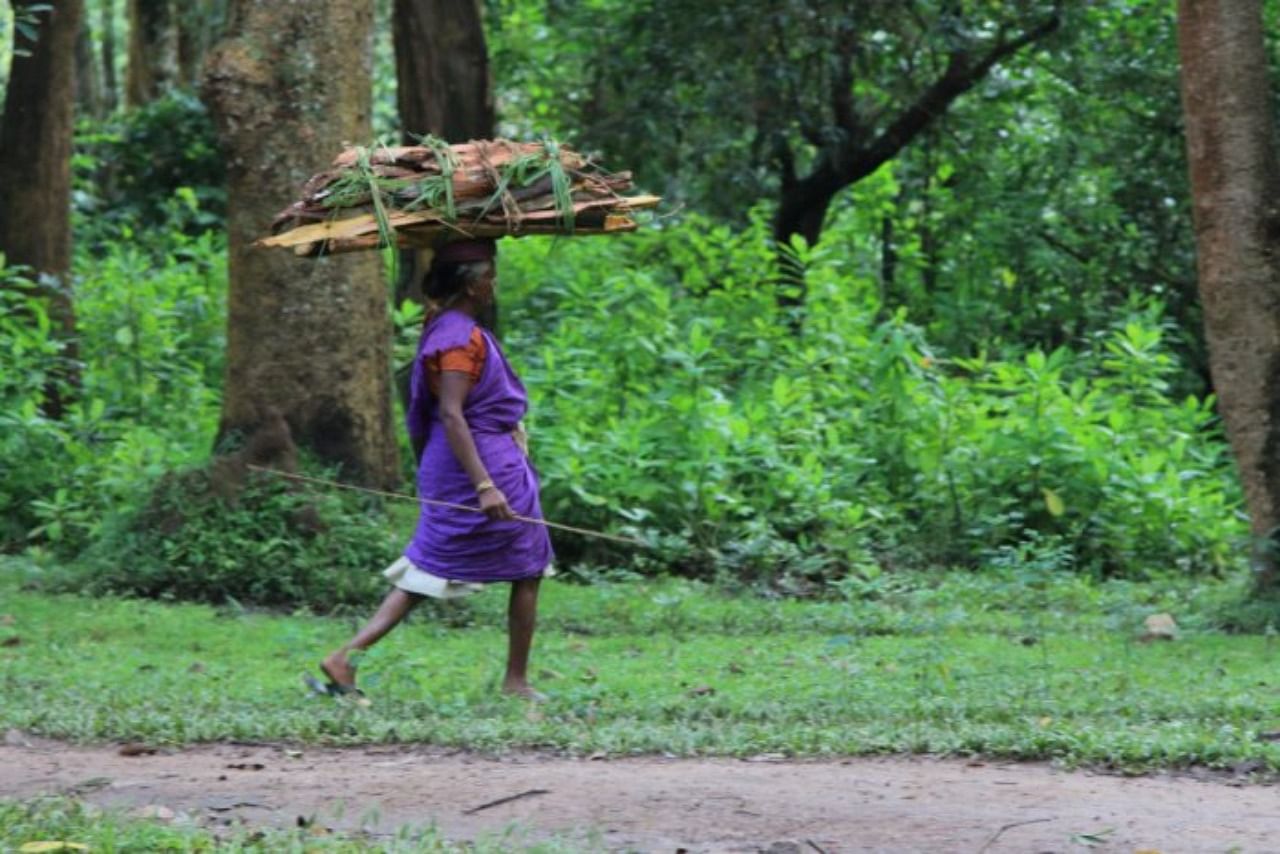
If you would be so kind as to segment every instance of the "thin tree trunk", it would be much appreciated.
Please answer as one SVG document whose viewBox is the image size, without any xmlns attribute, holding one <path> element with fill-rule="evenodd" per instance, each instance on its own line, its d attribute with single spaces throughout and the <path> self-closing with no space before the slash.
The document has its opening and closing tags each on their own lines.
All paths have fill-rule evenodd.
<svg viewBox="0 0 1280 854">
<path fill-rule="evenodd" d="M 229 164 L 228 219 L 230 276 L 227 371 L 219 436 L 251 436 L 282 413 L 297 444 L 325 460 L 340 464 L 344 477 L 375 485 L 389 486 L 397 480 L 397 452 L 391 413 L 390 326 L 386 296 L 376 252 L 311 260 L 253 248 L 251 243 L 266 232 L 273 214 L 287 203 L 311 174 L 328 165 L 344 142 L 370 139 L 372 0 L 236 0 L 232 3 L 227 38 L 212 49 L 202 92 L 217 123 Z"/>
<path fill-rule="evenodd" d="M 194 89 L 199 85 L 201 68 L 209 43 L 212 18 L 214 14 L 213 4 L 208 0 L 188 0 L 179 6 L 176 18 L 177 49 L 177 82 L 183 89 Z"/>
<path fill-rule="evenodd" d="M 102 116 L 102 102 L 101 83 L 98 63 L 90 26 L 87 15 L 82 15 L 82 21 L 77 38 L 76 47 L 76 102 L 82 114 L 96 119 Z"/>
<path fill-rule="evenodd" d="M 898 255 L 895 243 L 895 217 L 891 215 L 883 215 L 881 219 L 880 240 L 881 255 L 880 260 L 880 300 L 882 309 L 887 306 L 895 289 L 898 260 Z"/>
<path fill-rule="evenodd" d="M 933 134 L 926 132 L 922 141 L 924 167 L 920 185 L 920 196 L 921 210 L 917 221 L 920 246 L 921 278 L 925 294 L 932 296 L 937 293 L 938 280 L 937 269 L 938 242 L 932 219 L 932 195 L 935 167 L 933 152 Z"/>
<path fill-rule="evenodd" d="M 115 0 L 99 0 L 100 4 L 102 40 L 101 49 L 103 106 L 105 114 L 113 113 L 119 103 L 119 90 L 116 72 Z"/>
<path fill-rule="evenodd" d="M 137 108 L 153 101 L 169 89 L 176 77 L 176 22 L 171 0 L 129 0 L 129 48 L 126 87 L 126 103 L 129 108 Z"/>
<path fill-rule="evenodd" d="M 1197 251 L 1198 277 L 1213 380 L 1226 430 L 1238 463 L 1256 544 L 1255 561 L 1259 590 L 1280 589 L 1280 537 L 1280 325 L 1280 177 L 1260 0 L 1180 0 L 1178 21 L 1182 88 Z"/>
<path fill-rule="evenodd" d="M 15 32 L 15 45 L 31 55 L 13 57 L 0 132 L 0 246 L 9 264 L 29 266 L 39 278 L 42 290 L 47 290 L 51 314 L 67 342 L 62 370 L 47 391 L 44 410 L 48 416 L 60 419 L 68 402 L 63 392 L 76 384 L 75 316 L 70 287 L 71 250 L 70 207 L 72 137 L 74 124 L 76 45 L 82 11 L 82 0 L 45 0 L 53 9 L 38 13 L 38 40 L 32 45 Z M 21 14 L 31 5 L 42 5 L 36 0 L 14 0 L 14 14 Z"/>
</svg>

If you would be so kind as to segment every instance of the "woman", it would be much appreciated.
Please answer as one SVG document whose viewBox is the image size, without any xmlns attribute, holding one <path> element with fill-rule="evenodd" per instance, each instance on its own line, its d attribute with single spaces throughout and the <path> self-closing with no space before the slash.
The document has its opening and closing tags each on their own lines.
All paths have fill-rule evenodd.
<svg viewBox="0 0 1280 854">
<path fill-rule="evenodd" d="M 329 681 L 328 693 L 355 692 L 356 667 L 349 654 L 369 648 L 396 626 L 423 597 L 456 598 L 491 582 L 510 582 L 508 661 L 502 691 L 531 699 L 537 696 L 528 682 L 527 665 L 534 631 L 539 584 L 553 557 L 545 527 L 515 520 L 516 515 L 541 520 L 538 478 L 526 455 L 521 420 L 527 411 L 527 395 L 492 335 L 476 320 L 493 309 L 496 286 L 495 244 L 493 240 L 450 243 L 437 254 L 426 284 L 427 297 L 437 306 L 424 327 L 412 371 L 407 422 L 418 464 L 417 486 L 420 498 L 479 508 L 477 512 L 423 503 L 417 529 L 403 556 L 384 573 L 395 585 L 371 620 L 348 643 L 325 658 L 319 666 Z"/>
</svg>

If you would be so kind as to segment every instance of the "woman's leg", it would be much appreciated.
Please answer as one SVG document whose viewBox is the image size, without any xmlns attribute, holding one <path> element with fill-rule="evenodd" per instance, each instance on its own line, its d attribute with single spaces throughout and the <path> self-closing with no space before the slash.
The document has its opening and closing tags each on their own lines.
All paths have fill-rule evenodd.
<svg viewBox="0 0 1280 854">
<path fill-rule="evenodd" d="M 355 684 L 355 667 L 348 659 L 348 652 L 367 649 L 376 643 L 401 621 L 425 597 L 394 587 L 384 600 L 375 614 L 354 636 L 348 643 L 325 658 L 321 666 L 328 676 L 340 685 L 350 686 Z"/>
<path fill-rule="evenodd" d="M 527 668 L 536 622 L 537 598 L 541 577 L 513 581 L 510 595 L 508 616 L 509 630 L 509 649 L 506 673 L 503 684 L 503 692 L 531 698 L 538 696 L 528 682 Z"/>
</svg>

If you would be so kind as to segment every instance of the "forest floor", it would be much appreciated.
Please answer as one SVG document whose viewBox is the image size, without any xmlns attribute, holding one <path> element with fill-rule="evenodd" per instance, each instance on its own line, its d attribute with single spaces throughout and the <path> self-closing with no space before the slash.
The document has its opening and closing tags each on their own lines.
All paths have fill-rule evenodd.
<svg viewBox="0 0 1280 854">
<path fill-rule="evenodd" d="M 389 746 L 350 748 L 215 745 L 131 755 L 119 745 L 77 746 L 11 733 L 0 753 L 0 798 L 28 799 L 55 793 L 152 820 L 218 829 L 232 825 L 284 828 L 312 824 L 377 843 L 410 826 L 432 825 L 446 841 L 489 839 L 490 845 L 510 850 L 538 843 L 553 850 L 734 851 L 806 852 L 872 851 L 1065 852 L 1070 851 L 1263 852 L 1280 850 L 1280 795 L 1274 786 L 1248 786 L 1223 775 L 1162 774 L 1136 777 L 1059 770 L 1042 763 L 887 757 L 796 762 L 768 756 L 745 759 L 571 758 L 532 751 L 489 756 L 460 751 Z"/>
</svg>

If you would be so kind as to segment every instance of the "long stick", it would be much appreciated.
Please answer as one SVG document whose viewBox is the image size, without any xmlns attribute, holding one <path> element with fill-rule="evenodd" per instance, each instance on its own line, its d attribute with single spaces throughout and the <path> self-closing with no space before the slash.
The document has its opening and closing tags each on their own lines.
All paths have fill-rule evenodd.
<svg viewBox="0 0 1280 854">
<path fill-rule="evenodd" d="M 431 499 L 422 498 L 400 493 L 389 492 L 290 473 L 251 464 L 246 464 L 249 469 L 296 481 L 413 502 L 425 505 L 444 507 L 474 513 L 485 513 L 481 508 Z M 639 539 L 606 533 L 519 515 L 515 515 L 514 519 L 526 523 L 540 525 L 585 536 L 649 548 L 649 544 Z"/>
</svg>

